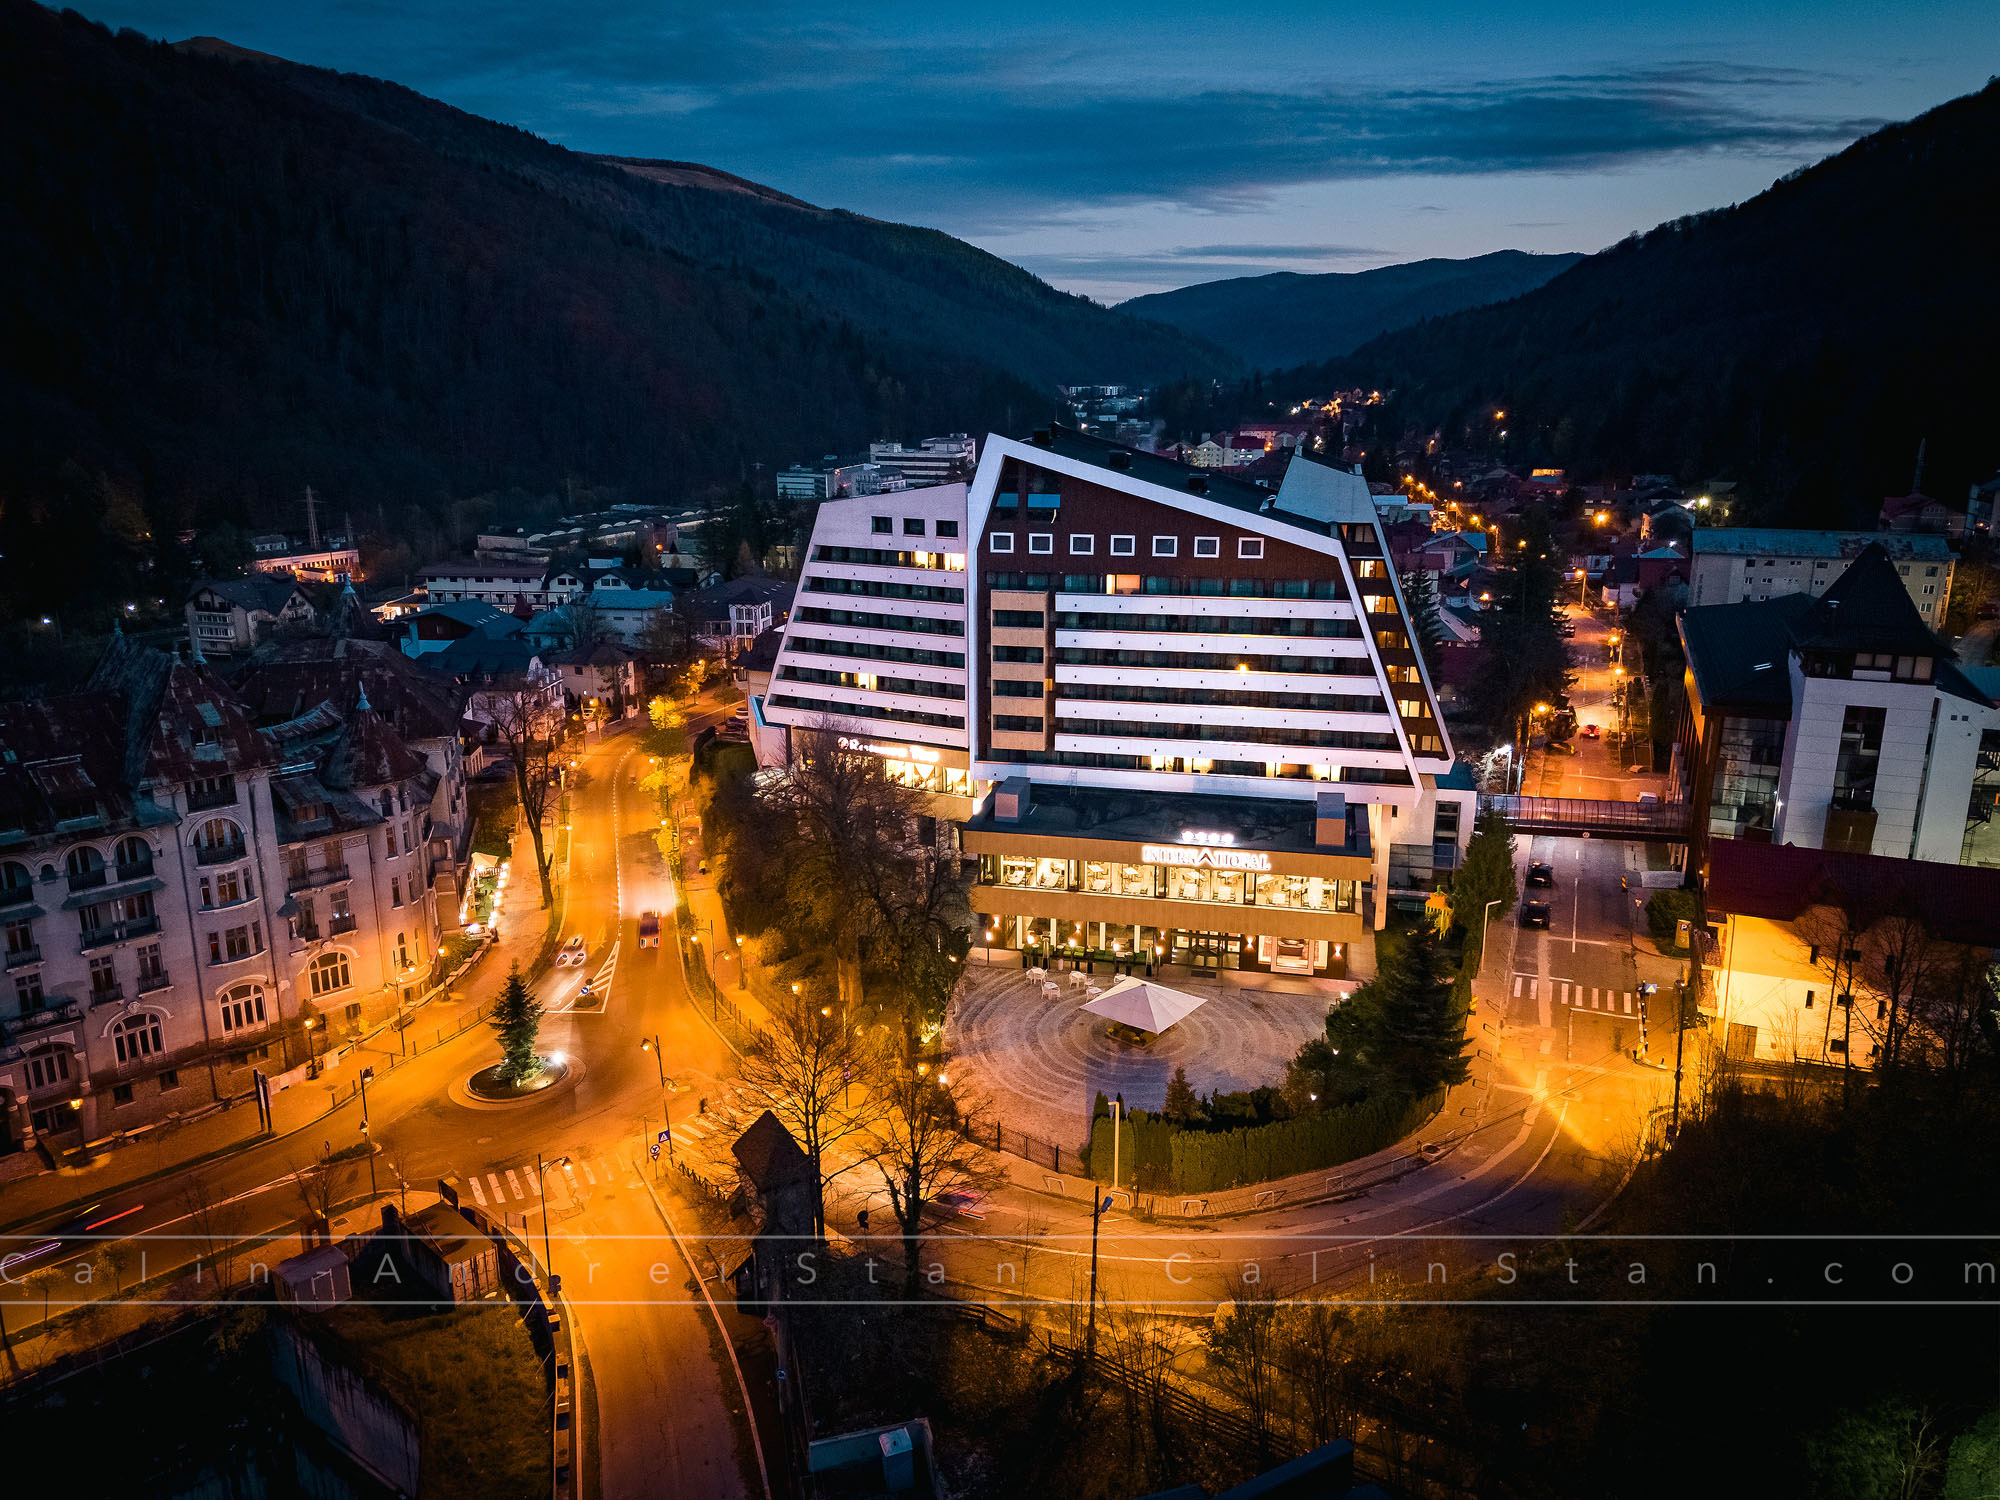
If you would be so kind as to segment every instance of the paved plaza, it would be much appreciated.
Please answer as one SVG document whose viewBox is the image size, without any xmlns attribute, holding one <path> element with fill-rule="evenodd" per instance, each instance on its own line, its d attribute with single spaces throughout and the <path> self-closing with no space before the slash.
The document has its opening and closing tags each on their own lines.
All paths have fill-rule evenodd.
<svg viewBox="0 0 2000 1500">
<path fill-rule="evenodd" d="M 1082 1010 L 1086 991 L 1070 987 L 1068 973 L 1051 975 L 1061 988 L 1049 998 L 1009 954 L 996 965 L 970 964 L 962 990 L 952 1006 L 946 1039 L 957 1069 L 991 1100 L 993 1110 L 1006 1125 L 1068 1147 L 1084 1139 L 1092 1101 L 1099 1090 L 1135 1108 L 1158 1110 L 1177 1066 L 1199 1094 L 1281 1083 L 1286 1064 L 1302 1042 L 1321 1032 L 1328 1007 L 1354 986 L 1350 983 L 1245 973 L 1216 980 L 1192 979 L 1173 965 L 1160 970 L 1158 982 L 1210 998 L 1201 1008 L 1143 1046 L 1112 1039 L 1107 1022 Z M 1108 986 L 1109 975 L 1091 981 Z"/>
</svg>

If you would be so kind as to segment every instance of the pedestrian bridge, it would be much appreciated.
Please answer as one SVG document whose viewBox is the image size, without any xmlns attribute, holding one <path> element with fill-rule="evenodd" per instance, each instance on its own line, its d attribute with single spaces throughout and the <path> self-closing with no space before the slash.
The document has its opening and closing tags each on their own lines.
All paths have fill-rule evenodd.
<svg viewBox="0 0 2000 1500">
<path fill-rule="evenodd" d="M 1686 842 L 1691 835 L 1691 805 L 1683 800 L 1648 804 L 1627 801 L 1493 794 L 1479 797 L 1481 812 L 1498 811 L 1514 831 L 1561 836 L 1597 836 L 1663 842 Z"/>
</svg>

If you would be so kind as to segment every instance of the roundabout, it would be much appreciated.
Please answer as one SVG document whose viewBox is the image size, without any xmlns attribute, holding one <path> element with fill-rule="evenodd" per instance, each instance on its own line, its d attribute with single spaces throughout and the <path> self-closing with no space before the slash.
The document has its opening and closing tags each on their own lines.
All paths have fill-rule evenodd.
<svg viewBox="0 0 2000 1500">
<path fill-rule="evenodd" d="M 524 1107 L 566 1094 L 585 1076 L 586 1068 L 580 1059 L 563 1054 L 556 1054 L 545 1061 L 544 1067 L 523 1086 L 504 1085 L 497 1080 L 500 1064 L 492 1064 L 451 1082 L 446 1094 L 456 1104 L 474 1110 L 506 1110 Z"/>
</svg>

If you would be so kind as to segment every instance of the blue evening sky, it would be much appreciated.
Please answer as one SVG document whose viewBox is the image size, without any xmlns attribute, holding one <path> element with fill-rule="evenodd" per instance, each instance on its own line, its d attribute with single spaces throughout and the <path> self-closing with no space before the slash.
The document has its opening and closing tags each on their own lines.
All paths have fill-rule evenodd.
<svg viewBox="0 0 2000 1500">
<path fill-rule="evenodd" d="M 941 228 L 1028 267 L 1057 285 L 1108 301 L 1183 284 L 1280 269 L 1343 270 L 1501 249 L 1592 250 L 1667 218 L 1740 200 L 1875 128 L 1984 85 L 2000 54 L 2000 7 L 1984 0 L 1583 3 L 1294 4 L 1252 0 L 1231 7 L 1098 3 L 677 4 L 608 0 L 110 0 L 94 17 L 172 39 L 207 34 L 304 62 L 385 77 L 580 150 L 704 162 L 826 205 Z"/>
</svg>

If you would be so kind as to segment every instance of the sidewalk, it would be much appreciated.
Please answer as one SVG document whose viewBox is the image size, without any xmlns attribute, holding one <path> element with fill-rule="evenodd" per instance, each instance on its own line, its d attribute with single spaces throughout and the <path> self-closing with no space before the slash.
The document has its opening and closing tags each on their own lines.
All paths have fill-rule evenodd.
<svg viewBox="0 0 2000 1500">
<path fill-rule="evenodd" d="M 84 1164 L 64 1166 L 0 1186 L 0 1227 L 12 1228 L 77 1204 L 220 1159 L 240 1150 L 311 1128 L 354 1096 L 361 1066 L 385 1070 L 448 1041 L 467 1027 L 467 1019 L 498 992 L 513 962 L 529 968 L 543 947 L 546 914 L 534 907 L 509 924 L 498 940 L 481 949 L 457 980 L 411 1011 L 411 1024 L 401 1032 L 387 1026 L 322 1054 L 320 1076 L 281 1089 L 273 1079 L 272 1130 L 263 1132 L 252 1092 L 207 1107 L 193 1118 L 153 1127 L 124 1144 L 101 1147 Z"/>
</svg>

